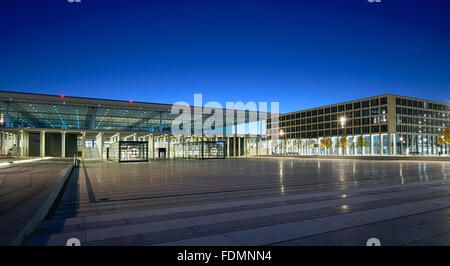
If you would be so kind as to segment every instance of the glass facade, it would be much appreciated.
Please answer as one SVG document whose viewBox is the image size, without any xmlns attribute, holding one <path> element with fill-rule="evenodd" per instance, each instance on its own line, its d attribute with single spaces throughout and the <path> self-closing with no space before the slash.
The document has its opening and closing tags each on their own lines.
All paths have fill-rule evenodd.
<svg viewBox="0 0 450 266">
<path fill-rule="evenodd" d="M 108 149 L 107 154 L 107 158 L 115 161 L 122 162 L 141 162 L 148 161 L 148 142 L 134 141 L 117 141 L 119 142 L 112 143 Z"/>
<path fill-rule="evenodd" d="M 169 132 L 172 120 L 177 116 L 170 114 L 169 110 L 161 111 L 157 111 L 133 106 L 133 103 L 124 102 L 122 107 L 105 106 L 100 104 L 96 105 L 76 103 L 76 104 L 66 102 L 63 98 L 52 103 L 35 101 L 33 102 L 16 99 L 5 102 L 0 102 L 0 113 L 8 111 L 9 115 L 6 127 L 27 128 L 40 128 L 88 130 L 119 130 L 157 132 L 155 131 Z"/>
<path fill-rule="evenodd" d="M 184 158 L 200 156 L 205 158 L 267 154 L 268 146 L 265 141 L 267 113 L 255 110 L 227 109 L 202 107 L 203 114 L 198 115 L 193 111 L 199 109 L 186 106 L 174 106 L 180 111 L 172 113 L 174 105 L 126 101 L 122 101 L 10 92 L 0 92 L 0 155 L 17 154 L 17 156 L 55 156 L 60 153 L 63 158 L 66 154 L 67 147 L 73 148 L 73 140 L 75 153 L 84 158 L 110 159 L 128 161 L 145 160 L 140 151 L 147 150 L 147 158 Z M 146 142 L 148 147 L 119 146 L 121 141 Z M 200 153 L 191 143 L 204 141 L 208 152 Z M 172 132 L 172 126 L 176 121 L 180 122 L 179 132 Z M 216 142 L 215 147 L 209 147 L 208 141 Z M 52 145 L 48 140 L 52 135 Z M 185 133 L 184 137 L 176 133 Z M 31 136 L 31 141 L 26 141 Z M 133 153 L 137 150 L 140 154 Z"/>
<path fill-rule="evenodd" d="M 387 115 L 388 111 L 387 102 L 387 96 L 374 98 L 370 100 L 364 100 L 347 104 L 339 104 L 334 106 L 317 108 L 283 115 L 280 115 L 279 125 L 288 139 L 313 139 L 330 136 L 355 135 L 363 133 L 375 133 L 388 132 Z M 271 123 L 270 118 L 268 121 L 268 129 L 276 131 L 277 129 Z M 341 117 L 345 117 L 345 128 L 342 128 Z"/>
<path fill-rule="evenodd" d="M 166 104 L 145 103 L 130 101 L 119 101 L 61 96 L 12 93 L 6 92 L 4 97 L 0 92 L 0 127 L 7 128 L 40 129 L 79 130 L 144 132 L 167 133 L 172 133 L 172 122 L 179 117 L 180 113 L 172 113 L 172 105 Z M 236 132 L 240 134 L 265 135 L 266 127 L 266 112 L 235 110 L 235 124 L 228 125 L 225 118 L 226 110 L 221 108 L 223 116 L 220 123 L 214 123 L 211 129 L 203 129 L 202 133 L 212 135 L 216 130 L 222 134 L 232 134 Z M 185 123 L 182 131 L 193 134 L 195 133 L 194 123 Z M 203 124 L 210 116 L 205 114 L 199 116 Z M 190 122 L 194 120 L 194 108 L 191 108 Z"/>
<path fill-rule="evenodd" d="M 450 123 L 450 105 L 446 103 L 441 103 L 387 94 L 380 96 L 306 110 L 280 115 L 279 125 L 274 124 L 268 119 L 268 132 L 282 131 L 284 133 L 278 146 L 287 146 L 287 151 L 289 151 L 290 140 L 300 140 L 302 148 L 296 152 L 301 155 L 307 155 L 344 154 L 344 148 L 337 146 L 338 139 L 343 136 L 347 136 L 348 143 L 345 154 L 353 155 L 431 155 L 446 154 L 447 146 L 438 146 L 437 139 L 440 133 Z M 331 148 L 321 147 L 317 149 L 312 148 L 306 143 L 315 142 L 319 144 L 326 138 L 331 138 L 332 142 Z M 271 153 L 283 153 L 285 150 L 274 147 Z M 358 140 L 364 138 L 364 143 Z"/>
<path fill-rule="evenodd" d="M 222 141 L 199 141 L 197 142 L 186 142 L 183 144 L 179 144 L 175 145 L 175 150 L 181 151 L 180 157 L 191 159 L 224 159 L 226 156 L 226 143 Z"/>
</svg>

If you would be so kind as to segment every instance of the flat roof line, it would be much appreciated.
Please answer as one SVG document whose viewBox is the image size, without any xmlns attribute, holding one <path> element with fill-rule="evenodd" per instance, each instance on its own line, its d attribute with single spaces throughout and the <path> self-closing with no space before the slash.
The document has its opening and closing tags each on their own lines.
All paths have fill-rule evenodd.
<svg viewBox="0 0 450 266">
<path fill-rule="evenodd" d="M 80 97 L 64 95 L 38 94 L 40 93 L 15 92 L 9 91 L 0 91 L 0 98 L 12 98 L 16 97 L 22 100 L 39 101 L 63 101 L 70 104 L 83 104 L 97 106 L 100 104 L 101 106 L 126 107 L 136 108 L 143 107 L 150 108 L 154 110 L 163 111 L 170 111 L 173 105 L 174 104 L 155 103 L 147 102 L 143 102 L 127 100 L 120 100 L 108 99 L 96 98 Z M 237 109 L 239 111 L 254 112 L 265 113 L 269 114 L 269 112 L 254 111 Z M 189 107 L 194 108 L 199 107 L 189 105 Z M 228 110 L 230 109 L 222 108 L 222 110 Z M 36 97 L 41 97 L 37 100 Z M 174 105 L 177 106 L 183 106 L 181 105 Z M 214 109 L 213 107 L 208 109 Z"/>
<path fill-rule="evenodd" d="M 347 104 L 356 101 L 360 101 L 369 99 L 374 98 L 376 98 L 384 96 L 391 96 L 407 98 L 435 103 L 443 104 L 446 105 L 450 105 L 450 103 L 441 102 L 437 101 L 419 98 L 409 96 L 405 96 L 396 94 L 385 93 L 387 94 L 382 94 L 373 96 L 356 99 L 348 101 L 325 105 L 311 108 L 303 109 L 286 113 L 280 114 L 281 115 L 286 115 L 293 114 L 306 111 L 329 107 L 337 105 Z"/>
</svg>

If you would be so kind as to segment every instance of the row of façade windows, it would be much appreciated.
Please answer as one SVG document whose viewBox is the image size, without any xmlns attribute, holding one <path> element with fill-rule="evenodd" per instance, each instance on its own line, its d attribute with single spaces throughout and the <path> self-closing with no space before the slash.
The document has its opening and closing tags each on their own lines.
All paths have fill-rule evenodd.
<svg viewBox="0 0 450 266">
<path fill-rule="evenodd" d="M 427 117 L 434 118 L 444 119 L 448 119 L 450 118 L 448 113 L 444 112 L 426 111 L 427 110 L 415 109 L 399 107 L 396 107 L 396 114 L 408 115 L 413 116 Z"/>
<path fill-rule="evenodd" d="M 332 136 L 340 136 L 344 134 L 349 135 L 371 134 L 383 133 L 388 132 L 388 125 L 371 125 L 373 126 L 352 127 L 354 128 L 349 127 L 344 129 L 321 130 L 305 132 L 300 132 L 288 133 L 284 134 L 282 138 L 292 139 L 297 138 L 312 138 Z"/>
<path fill-rule="evenodd" d="M 336 121 L 332 122 L 328 122 L 315 124 L 300 125 L 298 126 L 284 127 L 281 128 L 286 132 L 294 132 L 307 131 L 321 129 L 332 129 L 341 127 L 340 123 Z M 345 127 L 359 126 L 363 125 L 375 125 L 385 123 L 387 122 L 387 116 L 383 115 L 384 116 L 376 116 L 361 118 L 350 119 L 346 122 Z"/>
<path fill-rule="evenodd" d="M 420 118 L 415 117 L 403 116 L 396 115 L 396 123 L 401 124 L 399 123 L 406 124 L 425 125 L 429 126 L 444 127 L 448 124 L 446 120 L 442 120 L 426 118 L 418 117 Z"/>
<path fill-rule="evenodd" d="M 306 118 L 286 121 L 285 119 L 280 118 L 280 123 L 279 121 L 281 127 L 285 127 L 299 125 L 305 125 L 315 123 L 319 123 L 329 121 L 338 121 L 340 117 L 338 114 L 333 114 L 329 115 L 326 115 Z M 371 116 L 375 116 L 387 114 L 387 108 L 388 107 L 384 106 L 379 108 L 377 107 L 368 109 L 358 110 L 351 112 L 347 112 L 343 114 L 349 122 L 351 118 L 366 117 Z M 268 119 L 268 128 L 271 128 L 270 122 L 271 123 L 270 119 Z"/>
<path fill-rule="evenodd" d="M 377 98 L 369 100 L 360 101 L 351 103 L 338 105 L 334 106 L 315 109 L 314 110 L 304 111 L 292 114 L 280 115 L 280 121 L 284 121 L 317 116 L 328 114 L 341 113 L 346 111 L 350 111 L 356 109 L 368 108 L 373 107 L 378 107 L 381 105 L 387 105 L 387 97 L 383 97 L 381 98 Z"/>
<path fill-rule="evenodd" d="M 396 130 L 397 132 L 414 133 L 421 133 L 436 134 L 440 134 L 441 132 L 441 128 L 429 127 L 416 126 L 406 125 L 396 125 Z"/>
<path fill-rule="evenodd" d="M 402 98 L 396 98 L 396 105 L 401 106 L 405 106 L 419 108 L 431 110 L 439 110 L 444 111 L 448 110 L 448 107 L 445 105 L 436 103 L 432 103 L 418 100 L 414 100 Z"/>
</svg>

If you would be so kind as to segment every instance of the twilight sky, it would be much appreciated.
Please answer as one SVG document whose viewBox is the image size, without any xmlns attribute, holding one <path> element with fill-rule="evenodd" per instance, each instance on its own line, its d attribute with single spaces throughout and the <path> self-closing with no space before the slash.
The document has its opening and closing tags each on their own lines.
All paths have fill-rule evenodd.
<svg viewBox="0 0 450 266">
<path fill-rule="evenodd" d="M 193 103 L 193 93 L 202 93 L 205 101 L 280 101 L 280 112 L 287 112 L 387 93 L 397 94 L 448 102 L 450 97 L 450 0 L 384 0 L 380 3 L 370 3 L 366 0 L 301 0 L 295 1 L 237 0 L 179 1 L 109 0 L 83 0 L 79 3 L 71 3 L 66 0 L 0 0 L 0 90 L 167 103 L 182 101 Z"/>
</svg>

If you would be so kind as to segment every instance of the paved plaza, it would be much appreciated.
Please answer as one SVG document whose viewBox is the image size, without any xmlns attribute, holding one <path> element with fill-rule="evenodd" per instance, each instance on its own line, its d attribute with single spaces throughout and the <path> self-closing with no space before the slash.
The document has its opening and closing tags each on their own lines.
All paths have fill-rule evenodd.
<svg viewBox="0 0 450 266">
<path fill-rule="evenodd" d="M 4 167 L 0 168 L 0 245 L 9 245 L 17 238 L 20 233 L 42 206 L 60 180 L 70 169 L 71 165 L 71 161 L 54 159 L 52 160 L 19 164 L 9 167 Z"/>
<path fill-rule="evenodd" d="M 65 245 L 66 240 L 73 237 L 80 239 L 82 245 L 315 245 L 365 245 L 368 238 L 379 238 L 382 245 L 450 245 L 450 162 L 353 160 L 349 159 L 253 158 L 218 160 L 162 160 L 145 163 L 115 163 L 107 161 L 84 161 L 75 169 L 66 186 L 58 205 L 27 241 L 25 245 Z"/>
</svg>

